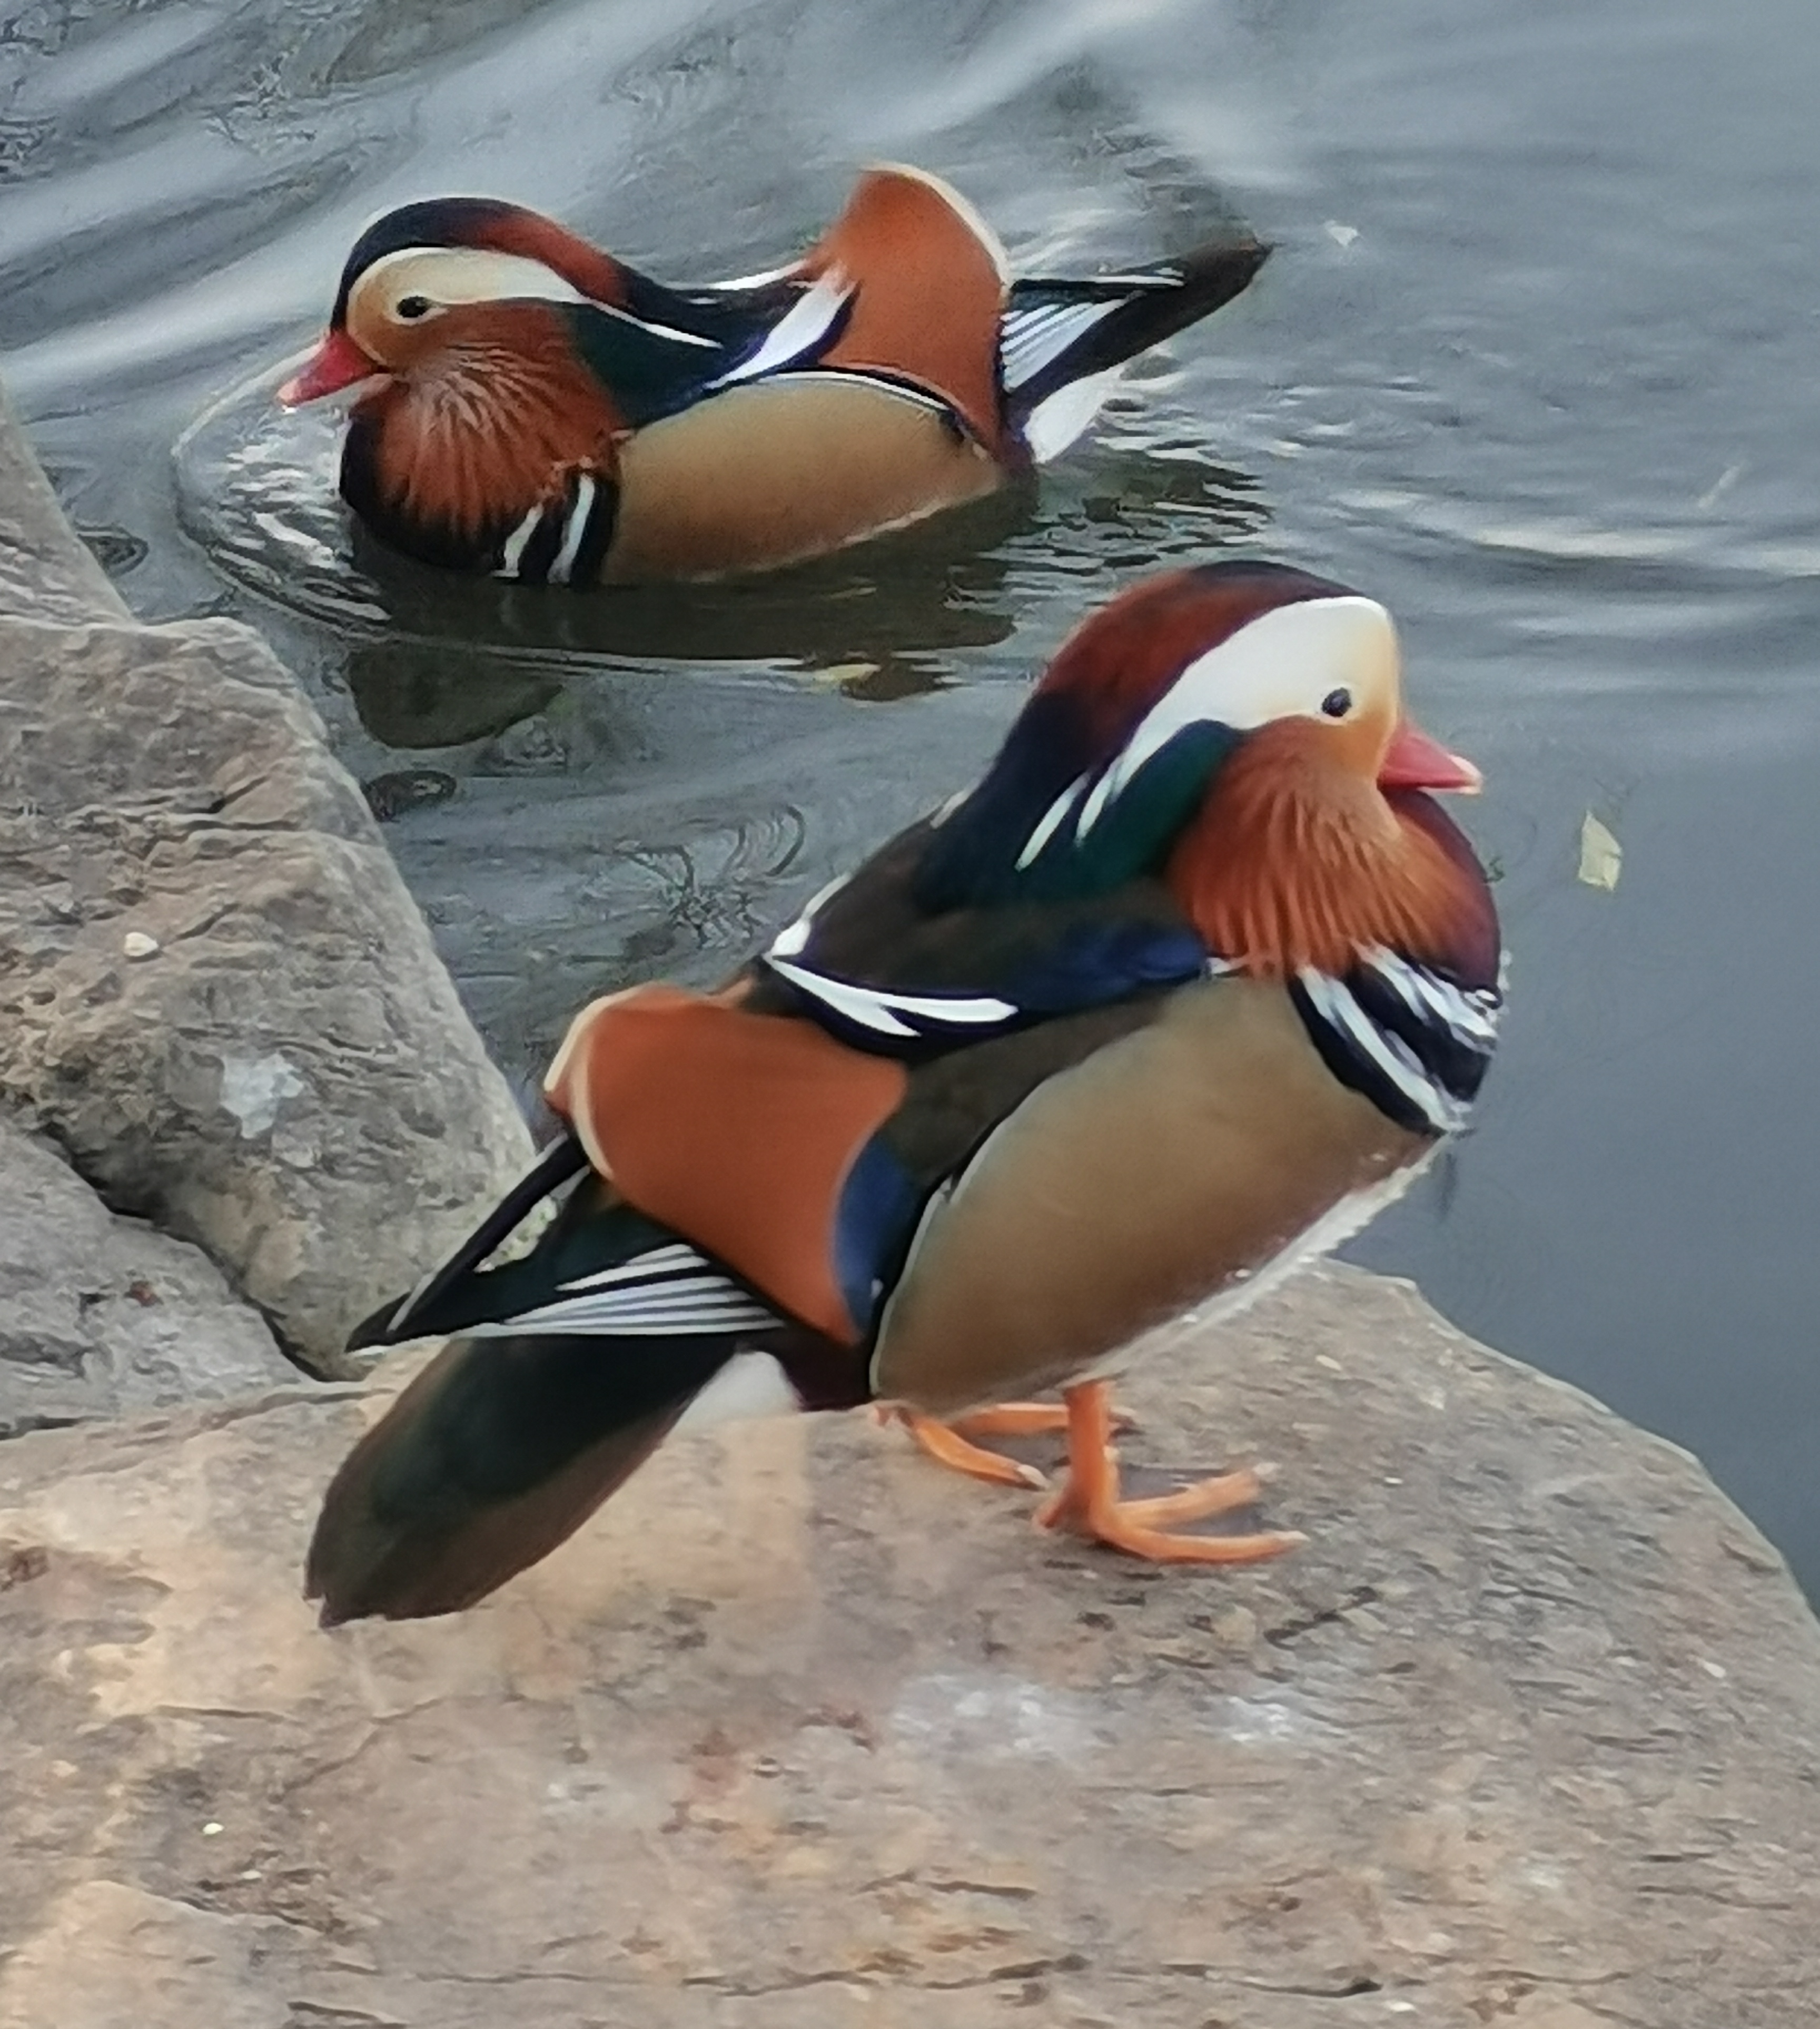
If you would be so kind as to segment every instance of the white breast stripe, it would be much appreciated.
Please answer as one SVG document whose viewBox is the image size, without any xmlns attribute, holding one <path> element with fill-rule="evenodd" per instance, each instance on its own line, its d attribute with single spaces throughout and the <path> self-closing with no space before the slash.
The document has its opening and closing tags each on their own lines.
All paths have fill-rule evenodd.
<svg viewBox="0 0 1820 2029">
<path fill-rule="evenodd" d="M 773 373 L 814 350 L 831 328 L 851 293 L 840 270 L 832 269 L 799 299 L 772 329 L 755 354 L 710 384 L 718 388 L 751 380 Z"/>
<path fill-rule="evenodd" d="M 501 563 L 493 575 L 510 580 L 517 577 L 525 549 L 541 521 L 545 510 L 541 506 L 532 508 L 502 545 Z"/>
<path fill-rule="evenodd" d="M 597 483 L 592 476 L 584 472 L 577 475 L 575 501 L 567 518 L 562 544 L 549 569 L 548 582 L 566 584 L 585 534 L 588 519 L 596 500 Z"/>
<path fill-rule="evenodd" d="M 1446 1026 L 1464 1042 L 1489 1049 L 1497 1033 L 1492 1013 L 1497 1002 L 1482 993 L 1471 994 L 1406 960 L 1384 947 L 1377 947 L 1362 955 L 1364 962 L 1417 1014 L 1430 1015 Z"/>
<path fill-rule="evenodd" d="M 1296 977 L 1320 1015 L 1370 1060 L 1438 1133 L 1451 1133 L 1464 1124 L 1469 1108 L 1434 1080 L 1403 1039 L 1378 1028 L 1340 981 L 1312 968 L 1303 967 Z"/>
</svg>

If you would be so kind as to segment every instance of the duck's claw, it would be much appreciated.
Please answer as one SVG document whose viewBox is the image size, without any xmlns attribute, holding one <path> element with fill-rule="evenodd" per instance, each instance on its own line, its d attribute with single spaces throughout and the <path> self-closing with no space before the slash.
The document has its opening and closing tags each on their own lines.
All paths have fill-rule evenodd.
<svg viewBox="0 0 1820 2029">
<path fill-rule="evenodd" d="M 1131 1501 L 1120 1499 L 1118 1461 L 1110 1441 L 1114 1426 L 1104 1382 L 1088 1382 L 1065 1391 L 1069 1450 L 1067 1477 L 1037 1512 L 1036 1522 L 1043 1527 L 1064 1529 L 1157 1563 L 1240 1563 L 1262 1561 L 1281 1554 L 1307 1540 L 1297 1531 L 1275 1531 L 1207 1535 L 1172 1533 L 1168 1525 L 1201 1519 L 1252 1505 L 1261 1497 L 1268 1471 L 1247 1468 L 1212 1477 L 1170 1494 Z"/>
<path fill-rule="evenodd" d="M 879 1410 L 880 1421 L 901 1423 L 925 1453 L 951 1468 L 993 1483 L 1047 1489 L 1049 1477 L 1036 1467 L 1014 1460 L 977 1441 L 983 1438 L 1053 1435 L 1068 1432 L 1069 1412 L 1066 1404 L 1019 1401 L 989 1405 L 943 1421 L 897 1405 Z M 1121 1431 L 1137 1428 L 1137 1419 L 1124 1410 L 1109 1404 L 1110 1428 Z"/>
<path fill-rule="evenodd" d="M 949 1423 L 899 1406 L 880 1411 L 880 1421 L 901 1423 L 919 1448 L 940 1463 L 972 1477 L 994 1483 L 1026 1488 L 1046 1489 L 1049 1480 L 1040 1470 L 973 1442 L 967 1433 L 977 1426 L 976 1416 L 963 1417 Z M 1042 1404 L 1003 1405 L 1004 1408 L 1038 1409 Z M 1009 1434 L 1012 1432 L 1002 1426 L 988 1434 Z M 981 1411 L 980 1416 L 995 1413 Z"/>
</svg>

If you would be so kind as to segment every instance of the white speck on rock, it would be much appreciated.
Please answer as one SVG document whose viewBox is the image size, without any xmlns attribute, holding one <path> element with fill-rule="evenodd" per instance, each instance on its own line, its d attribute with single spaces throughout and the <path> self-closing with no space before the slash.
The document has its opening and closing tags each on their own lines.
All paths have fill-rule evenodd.
<svg viewBox="0 0 1820 2029">
<path fill-rule="evenodd" d="M 239 1122 L 241 1139 L 254 1138 L 271 1130 L 284 1100 L 304 1094 L 307 1083 L 283 1054 L 275 1052 L 258 1059 L 228 1058 L 223 1060 L 220 1104 Z"/>
<path fill-rule="evenodd" d="M 1234 1696 L 1224 1700 L 1224 1722 L 1220 1730 L 1236 1744 L 1248 1745 L 1306 1740 L 1328 1733 L 1332 1730 L 1310 1716 L 1282 1701 L 1252 1699 Z"/>
<path fill-rule="evenodd" d="M 130 960 L 143 960 L 157 954 L 161 947 L 158 939 L 143 931 L 133 930 L 125 933 L 122 940 L 122 950 L 124 955 Z"/>
<path fill-rule="evenodd" d="M 903 1687 L 891 1716 L 899 1734 L 947 1751 L 959 1747 L 1021 1756 L 1033 1755 L 1069 1760 L 1099 1745 L 1103 1713 L 1093 1700 L 1025 1680 L 942 1673 L 913 1680 Z"/>
</svg>

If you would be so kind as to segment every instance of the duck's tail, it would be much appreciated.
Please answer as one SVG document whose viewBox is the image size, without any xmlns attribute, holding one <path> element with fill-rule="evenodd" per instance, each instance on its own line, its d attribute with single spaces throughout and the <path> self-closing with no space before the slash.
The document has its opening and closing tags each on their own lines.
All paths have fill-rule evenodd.
<svg viewBox="0 0 1820 2029">
<path fill-rule="evenodd" d="M 1146 271 L 1082 280 L 1036 278 L 1013 283 L 1001 322 L 999 356 L 1006 421 L 1039 464 L 1053 458 L 1089 425 L 1123 366 L 1132 358 L 1218 310 L 1243 291 L 1268 256 L 1270 248 L 1251 238 L 1228 236 Z"/>
<path fill-rule="evenodd" d="M 413 1296 L 380 1311 L 354 1335 L 354 1346 L 386 1345 L 448 1331 L 461 1334 L 413 1380 L 343 1462 L 328 1490 L 308 1554 L 305 1587 L 327 1626 L 369 1615 L 406 1619 L 457 1611 L 473 1604 L 565 1541 L 644 1461 L 692 1407 L 728 1394 L 721 1414 L 806 1405 L 788 1379 L 790 1349 L 804 1334 L 694 1248 L 618 1200 L 597 1177 L 584 1177 L 529 1255 L 490 1270 L 480 1265 L 534 1206 L 586 1166 L 577 1145 L 565 1135 L 467 1243 Z"/>
</svg>

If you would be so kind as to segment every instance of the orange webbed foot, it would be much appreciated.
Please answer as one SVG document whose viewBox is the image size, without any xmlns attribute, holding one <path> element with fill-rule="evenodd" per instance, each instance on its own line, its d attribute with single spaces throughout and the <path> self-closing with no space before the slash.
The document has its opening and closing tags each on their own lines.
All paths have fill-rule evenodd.
<svg viewBox="0 0 1820 2029">
<path fill-rule="evenodd" d="M 1066 1433 L 1070 1426 L 1066 1404 L 1017 1401 L 994 1404 L 943 1421 L 897 1405 L 879 1411 L 880 1421 L 902 1423 L 919 1448 L 942 1465 L 992 1483 L 1040 1489 L 1049 1486 L 1048 1477 L 1037 1468 L 1012 1459 L 975 1441 L 983 1437 L 1017 1437 Z M 1108 1406 L 1110 1429 L 1135 1429 L 1136 1421 L 1125 1411 Z"/>
<path fill-rule="evenodd" d="M 1069 1453 L 1067 1477 L 1034 1518 L 1040 1526 L 1064 1529 L 1153 1562 L 1233 1564 L 1260 1562 L 1280 1555 L 1307 1540 L 1297 1531 L 1265 1531 L 1236 1535 L 1201 1535 L 1172 1533 L 1170 1525 L 1227 1512 L 1254 1504 L 1261 1496 L 1267 1474 L 1251 1467 L 1214 1476 L 1169 1494 L 1147 1499 L 1121 1500 L 1117 1456 L 1110 1441 L 1114 1430 L 1103 1382 L 1089 1382 L 1065 1390 Z"/>
</svg>

